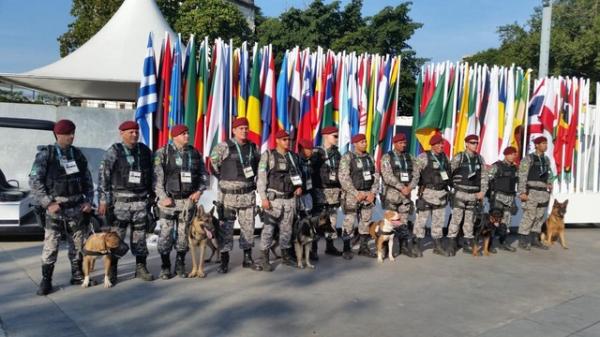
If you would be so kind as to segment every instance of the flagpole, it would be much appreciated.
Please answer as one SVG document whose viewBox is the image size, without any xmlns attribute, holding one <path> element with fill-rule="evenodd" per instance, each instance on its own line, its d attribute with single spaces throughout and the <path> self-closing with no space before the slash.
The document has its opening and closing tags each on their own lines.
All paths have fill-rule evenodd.
<svg viewBox="0 0 600 337">
<path fill-rule="evenodd" d="M 454 155 L 454 150 L 453 152 L 454 146 L 455 131 L 456 123 L 456 105 L 458 97 L 459 82 L 458 80 L 459 76 L 459 72 L 463 72 L 461 71 L 464 70 L 464 65 L 462 65 L 457 61 L 456 66 L 454 84 L 454 94 L 452 112 L 452 119 L 451 134 L 449 142 L 450 146 L 450 159 L 452 159 Z"/>
</svg>

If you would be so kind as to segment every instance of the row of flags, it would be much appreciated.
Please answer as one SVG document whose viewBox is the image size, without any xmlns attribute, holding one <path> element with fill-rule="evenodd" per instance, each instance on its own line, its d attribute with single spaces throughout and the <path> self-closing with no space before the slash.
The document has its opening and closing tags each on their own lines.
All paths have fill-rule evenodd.
<svg viewBox="0 0 600 337">
<path fill-rule="evenodd" d="M 315 50 L 295 48 L 285 51 L 280 66 L 276 70 L 274 53 L 271 45 L 259 47 L 257 43 L 250 48 L 246 42 L 236 48 L 232 44 L 217 38 L 211 45 L 206 37 L 200 44 L 191 35 L 187 48 L 183 46 L 180 35 L 174 42 L 166 35 L 161 47 L 161 56 L 156 60 L 154 56 L 153 37 L 149 35 L 148 50 L 145 60 L 135 119 L 140 123 L 142 132 L 141 139 L 154 149 L 169 143 L 169 129 L 176 124 L 185 123 L 190 131 L 190 142 L 207 156 L 215 145 L 231 136 L 231 121 L 237 117 L 246 117 L 249 121 L 249 138 L 263 150 L 275 147 L 275 133 L 280 129 L 288 131 L 295 145 L 301 139 L 311 140 L 316 146 L 321 144 L 320 129 L 334 125 L 339 128 L 339 146 L 342 153 L 348 151 L 351 137 L 359 133 L 366 133 L 369 151 L 379 157 L 390 149 L 398 108 L 400 56 L 325 51 L 320 47 Z"/>
</svg>

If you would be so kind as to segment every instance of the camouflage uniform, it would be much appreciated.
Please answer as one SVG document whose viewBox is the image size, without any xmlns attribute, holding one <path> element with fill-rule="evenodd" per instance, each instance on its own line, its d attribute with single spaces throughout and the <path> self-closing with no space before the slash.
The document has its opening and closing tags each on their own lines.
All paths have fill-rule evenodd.
<svg viewBox="0 0 600 337">
<path fill-rule="evenodd" d="M 261 236 L 261 244 L 263 252 L 269 250 L 273 243 L 273 237 L 275 226 L 279 226 L 280 232 L 279 243 L 283 253 L 291 248 L 292 225 L 296 210 L 296 199 L 293 194 L 295 189 L 302 185 L 294 185 L 291 180 L 291 176 L 296 176 L 300 178 L 301 174 L 298 159 L 292 152 L 287 152 L 285 156 L 280 154 L 275 150 L 266 150 L 261 156 L 259 167 L 259 173 L 257 183 L 257 191 L 262 200 L 269 199 L 271 206 L 271 210 L 264 210 L 265 214 Z M 274 186 L 278 181 L 285 186 Z M 280 179 L 274 178 L 278 171 Z"/>
<path fill-rule="evenodd" d="M 42 255 L 42 264 L 43 274 L 49 271 L 50 279 L 57 257 L 61 232 L 66 233 L 68 248 L 68 256 L 71 263 L 72 275 L 71 284 L 79 283 L 82 277 L 81 271 L 83 243 L 89 230 L 89 218 L 80 210 L 84 203 L 92 203 L 94 195 L 92 178 L 88 167 L 87 160 L 78 148 L 71 146 L 65 150 L 54 144 L 41 148 L 34 161 L 29 177 L 29 183 L 32 196 L 41 207 L 45 209 L 53 202 L 60 203 L 60 211 L 55 214 L 45 213 L 45 234 Z M 76 161 L 77 172 L 67 173 L 67 164 Z"/>
<path fill-rule="evenodd" d="M 131 150 L 122 143 L 112 145 L 106 152 L 100 165 L 98 191 L 100 203 L 104 203 L 111 209 L 111 230 L 117 232 L 121 238 L 125 238 L 128 227 L 131 227 L 130 243 L 132 255 L 145 257 L 149 254 L 146 244 L 146 237 L 149 197 L 153 195 L 152 186 L 152 153 L 146 145 L 138 143 Z M 140 181 L 128 183 L 130 172 L 141 172 Z M 127 161 L 127 166 L 123 167 L 124 161 Z M 137 181 L 135 175 L 131 181 Z"/>
<path fill-rule="evenodd" d="M 154 191 L 158 200 L 160 216 L 160 232 L 157 247 L 163 261 L 161 278 L 166 278 L 170 276 L 167 272 L 170 267 L 169 256 L 174 246 L 177 252 L 176 271 L 182 278 L 185 274 L 183 268 L 185 255 L 188 249 L 187 235 L 196 205 L 188 197 L 197 191 L 202 192 L 207 188 L 208 178 L 205 168 L 202 155 L 189 144 L 178 150 L 175 145 L 169 144 L 156 151 L 154 158 Z M 174 205 L 170 207 L 164 207 L 160 203 L 167 198 L 173 198 Z M 188 172 L 189 183 L 184 182 L 182 176 Z"/>
<path fill-rule="evenodd" d="M 340 199 L 341 191 L 337 173 L 341 157 L 337 147 L 333 145 L 330 149 L 320 148 L 316 148 L 312 156 L 313 172 L 312 178 L 313 186 L 312 195 L 315 211 L 325 212 L 329 217 L 331 224 L 335 229 L 337 222 L 337 209 L 340 205 Z M 326 238 L 331 240 L 332 234 L 326 233 Z M 319 237 L 315 238 L 318 242 Z"/>
<path fill-rule="evenodd" d="M 451 161 L 451 169 L 455 192 L 453 199 L 452 215 L 448 230 L 447 238 L 456 238 L 461 226 L 461 221 L 465 240 L 469 240 L 474 238 L 473 231 L 475 215 L 475 206 L 478 200 L 476 196 L 479 192 L 486 193 L 488 182 L 488 175 L 484 173 L 485 165 L 483 158 L 478 154 L 469 154 L 467 151 L 456 154 Z M 468 175 L 473 175 L 470 179 Z"/>
<path fill-rule="evenodd" d="M 519 175 L 518 194 L 528 194 L 528 200 L 521 203 L 523 210 L 523 216 L 519 226 L 518 232 L 523 239 L 531 234 L 532 244 L 537 247 L 542 248 L 539 243 L 539 236 L 547 210 L 551 193 L 547 189 L 547 185 L 554 179 L 553 172 L 551 171 L 549 158 L 544 154 L 531 153 L 522 160 L 519 170 Z M 528 244 L 527 240 L 523 240 L 520 244 L 523 248 Z"/>
<path fill-rule="evenodd" d="M 508 228 L 511 223 L 512 213 L 516 211 L 515 201 L 516 185 L 518 180 L 517 173 L 518 168 L 513 164 L 509 163 L 507 160 L 495 162 L 490 168 L 488 172 L 489 188 L 489 196 L 490 210 L 497 209 L 501 211 L 503 215 L 502 221 L 496 231 L 499 237 L 501 248 L 510 251 L 516 250 L 509 246 L 506 240 L 508 233 Z"/>
</svg>

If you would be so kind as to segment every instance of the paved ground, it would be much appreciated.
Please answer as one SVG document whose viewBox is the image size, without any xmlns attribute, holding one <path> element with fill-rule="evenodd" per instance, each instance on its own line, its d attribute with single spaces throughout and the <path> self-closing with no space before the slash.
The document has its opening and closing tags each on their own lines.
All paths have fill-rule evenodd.
<svg viewBox="0 0 600 337">
<path fill-rule="evenodd" d="M 65 250 L 61 250 L 55 278 L 57 291 L 47 297 L 34 295 L 40 277 L 39 258 L 42 242 L 0 242 L 0 336 L 179 336 L 187 334 L 194 336 L 478 336 L 588 336 L 600 336 L 600 228 L 568 229 L 567 236 L 571 248 L 565 251 L 556 245 L 549 251 L 502 253 L 492 257 L 475 258 L 462 254 L 454 258 L 433 256 L 429 246 L 423 259 L 400 258 L 395 262 L 378 265 L 374 259 L 358 258 L 348 262 L 339 258 L 323 257 L 315 271 L 298 270 L 279 265 L 274 273 L 259 273 L 241 269 L 241 255 L 236 249 L 231 272 L 226 275 L 216 274 L 216 265 L 209 265 L 207 279 L 177 279 L 149 282 L 132 279 L 133 258 L 129 256 L 119 267 L 120 282 L 114 289 L 105 289 L 100 286 L 84 289 L 68 284 L 69 272 Z M 158 275 L 160 261 L 153 248 L 150 271 Z"/>
</svg>

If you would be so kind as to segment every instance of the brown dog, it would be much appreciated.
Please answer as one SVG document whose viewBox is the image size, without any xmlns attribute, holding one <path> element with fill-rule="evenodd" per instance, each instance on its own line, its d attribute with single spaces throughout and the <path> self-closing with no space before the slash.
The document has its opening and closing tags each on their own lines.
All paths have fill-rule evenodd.
<svg viewBox="0 0 600 337">
<path fill-rule="evenodd" d="M 394 229 L 400 225 L 401 218 L 399 213 L 395 211 L 385 210 L 383 219 L 369 223 L 369 234 L 375 241 L 377 253 L 377 258 L 379 263 L 383 263 L 384 247 L 385 242 L 388 242 L 388 256 L 390 261 L 394 261 L 395 259 L 393 255 L 394 235 Z"/>
<path fill-rule="evenodd" d="M 219 221 L 213 217 L 214 207 L 209 213 L 205 212 L 203 206 L 199 205 L 197 208 L 196 213 L 191 223 L 188 236 L 188 241 L 192 258 L 192 270 L 188 275 L 189 278 L 196 277 L 203 278 L 207 276 L 204 270 L 204 257 L 207 244 L 212 250 L 213 255 L 215 254 L 216 248 L 212 242 L 216 226 L 215 225 L 215 221 Z M 197 258 L 197 249 L 199 249 L 199 261 Z"/>
<path fill-rule="evenodd" d="M 568 249 L 565 238 L 565 228 L 564 217 L 566 213 L 566 209 L 568 204 L 568 199 L 561 203 L 556 200 L 554 200 L 551 213 L 544 225 L 545 227 L 545 234 L 544 232 L 544 228 L 542 228 L 541 238 L 541 242 L 547 246 L 551 246 L 556 239 L 559 239 L 560 244 L 564 249 Z"/>
<path fill-rule="evenodd" d="M 472 256 L 479 256 L 480 252 L 479 240 L 482 239 L 483 241 L 482 252 L 484 256 L 490 256 L 490 251 L 489 249 L 491 240 L 493 240 L 493 236 L 496 230 L 500 224 L 502 220 L 503 215 L 501 211 L 494 209 L 488 213 L 482 214 L 481 219 L 478 223 L 475 224 L 474 231 L 475 236 L 473 240 L 472 247 Z"/>
<path fill-rule="evenodd" d="M 111 265 L 111 259 L 109 255 L 112 250 L 119 248 L 121 241 L 117 233 L 115 232 L 106 232 L 104 233 L 95 233 L 89 236 L 85 243 L 83 251 L 84 255 L 83 260 L 83 268 L 84 280 L 82 284 L 82 287 L 86 288 L 90 286 L 90 273 L 94 271 L 95 263 L 96 259 L 100 256 L 103 256 L 104 266 L 104 288 L 109 288 L 113 286 L 109 279 L 109 272 Z"/>
</svg>

